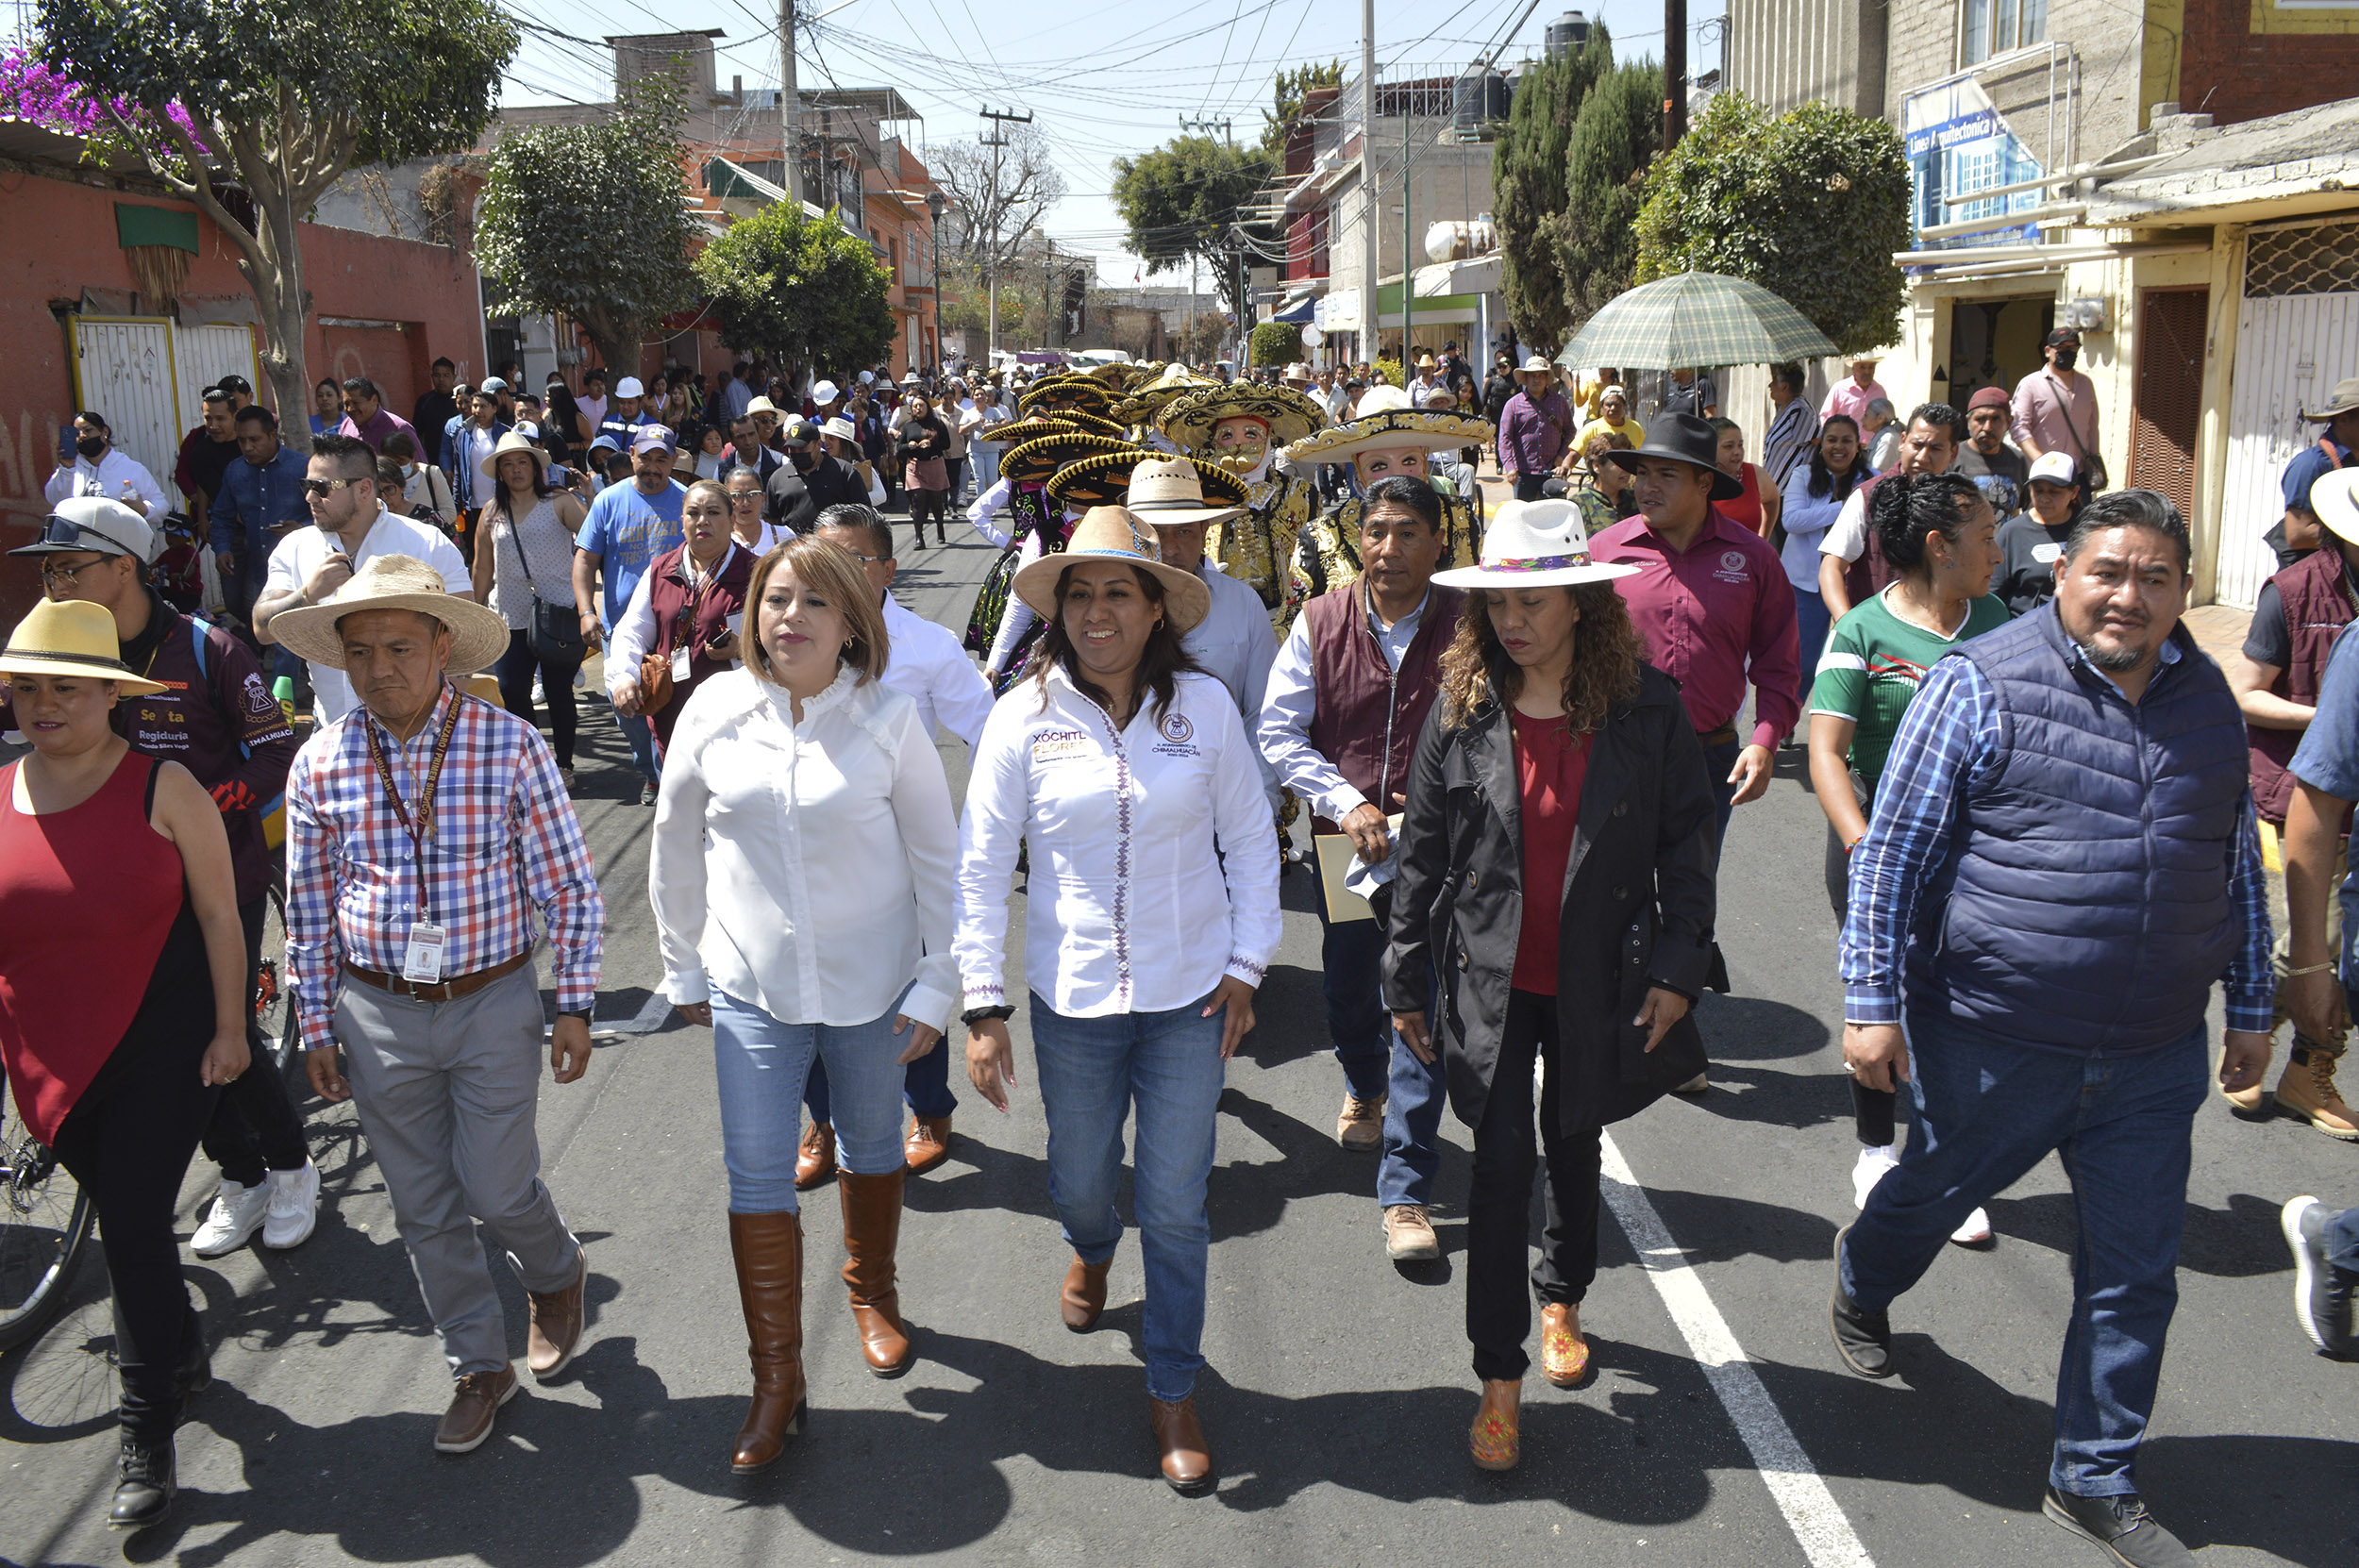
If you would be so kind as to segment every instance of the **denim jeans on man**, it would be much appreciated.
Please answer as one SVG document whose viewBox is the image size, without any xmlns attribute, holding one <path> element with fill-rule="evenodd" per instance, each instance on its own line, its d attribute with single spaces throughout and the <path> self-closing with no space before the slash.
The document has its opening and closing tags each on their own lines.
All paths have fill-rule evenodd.
<svg viewBox="0 0 2359 1568">
<path fill-rule="evenodd" d="M 1910 1012 L 1911 1095 L 1919 1115 L 1899 1164 L 1876 1185 L 1837 1259 L 1843 1291 L 1860 1308 L 1880 1313 L 1924 1275 L 1964 1218 L 2056 1150 L 2072 1187 L 2078 1231 L 2074 1252 L 2075 1301 L 2059 1364 L 2051 1483 L 2066 1493 L 2105 1497 L 2133 1493 L 2135 1453 L 2150 1418 L 2167 1329 L 2178 1299 L 2176 1271 L 2190 1161 L 2192 1118 L 2205 1098 L 2210 1073 L 2205 1026 L 2167 1046 L 2130 1054 L 2087 1054 L 2020 1045 L 1930 1011 Z"/>
<path fill-rule="evenodd" d="M 903 1094 L 913 1115 L 937 1119 L 953 1115 L 958 1103 L 948 1085 L 948 1071 L 952 1053 L 947 1041 L 904 1068 Z M 815 1123 L 832 1125 L 831 1095 L 825 1059 L 812 1059 L 804 1091 L 804 1103 Z M 906 1043 L 906 1037 L 896 1044 L 896 1051 Z"/>
<path fill-rule="evenodd" d="M 715 991 L 711 999 L 725 1157 L 732 1213 L 752 1214 L 797 1211 L 795 1179 L 805 1077 L 815 1057 L 828 1062 L 836 1098 L 838 1149 L 843 1168 L 858 1175 L 890 1175 L 904 1166 L 899 1095 L 903 1067 L 895 1059 L 910 1040 L 893 1032 L 898 1005 L 872 1023 L 849 1026 L 784 1024 L 759 1008 Z"/>
<path fill-rule="evenodd" d="M 652 785 L 660 785 L 660 770 L 650 721 L 645 715 L 627 715 L 617 712 L 613 715 L 620 729 L 630 746 L 634 764 L 646 782 Z"/>
<path fill-rule="evenodd" d="M 1203 1001 L 1168 1010 L 1081 1017 L 1062 1016 L 1033 993 L 1029 1003 L 1040 1095 L 1048 1125 L 1048 1189 L 1066 1241 L 1084 1262 L 1100 1264 L 1113 1257 L 1123 1228 L 1116 1206 L 1122 1165 L 1124 1124 L 1135 1106 L 1133 1193 L 1146 1281 L 1143 1335 L 1148 1391 L 1153 1398 L 1172 1403 L 1190 1397 L 1200 1366 L 1210 1243 L 1205 1193 L 1214 1152 L 1217 1108 L 1227 1067 L 1219 1053 L 1226 1015 L 1200 1016 Z"/>
<path fill-rule="evenodd" d="M 1381 996 L 1381 965 L 1386 940 L 1383 920 L 1329 923 L 1321 901 L 1323 931 L 1323 985 L 1330 1032 L 1351 1095 L 1364 1100 L 1385 1095 L 1382 1159 L 1379 1173 L 1379 1203 L 1386 1208 L 1406 1204 L 1428 1206 L 1438 1163 L 1438 1130 L 1447 1097 L 1439 1055 L 1431 1064 L 1422 1063 L 1393 1030 Z"/>
</svg>

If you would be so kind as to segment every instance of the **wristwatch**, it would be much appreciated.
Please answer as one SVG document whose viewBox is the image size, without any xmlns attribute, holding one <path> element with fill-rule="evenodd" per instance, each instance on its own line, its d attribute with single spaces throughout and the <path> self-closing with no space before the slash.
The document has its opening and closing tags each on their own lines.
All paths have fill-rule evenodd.
<svg viewBox="0 0 2359 1568">
<path fill-rule="evenodd" d="M 1005 1021 L 1011 1018 L 1014 1009 L 1005 1004 L 968 1009 L 961 1014 L 962 1023 L 971 1027 L 986 1020 Z"/>
</svg>

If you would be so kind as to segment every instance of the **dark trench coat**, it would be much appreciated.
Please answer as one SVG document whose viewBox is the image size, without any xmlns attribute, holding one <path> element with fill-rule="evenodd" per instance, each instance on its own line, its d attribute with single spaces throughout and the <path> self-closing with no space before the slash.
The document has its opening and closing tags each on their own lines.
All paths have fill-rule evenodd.
<svg viewBox="0 0 2359 1568">
<path fill-rule="evenodd" d="M 1694 997 L 1703 989 L 1712 956 L 1715 915 L 1714 798 L 1706 763 L 1673 679 L 1646 666 L 1637 696 L 1612 710 L 1592 746 L 1564 885 L 1550 893 L 1562 899 L 1557 1013 L 1564 1076 L 1559 1100 L 1563 1132 L 1572 1134 L 1626 1118 L 1707 1067 L 1692 1011 L 1648 1054 L 1635 1019 L 1652 984 Z M 1470 1126 L 1480 1126 L 1500 1050 L 1523 908 L 1520 796 L 1511 717 L 1497 703 L 1486 703 L 1447 728 L 1437 701 L 1415 751 L 1397 846 L 1382 989 L 1393 1012 L 1425 1011 L 1435 977 L 1441 986 L 1433 1024 L 1453 1111 Z"/>
</svg>

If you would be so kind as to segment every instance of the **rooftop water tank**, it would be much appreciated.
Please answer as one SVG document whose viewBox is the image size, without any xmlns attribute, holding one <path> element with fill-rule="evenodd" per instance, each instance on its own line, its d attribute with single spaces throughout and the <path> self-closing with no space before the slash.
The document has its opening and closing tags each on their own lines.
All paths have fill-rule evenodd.
<svg viewBox="0 0 2359 1568">
<path fill-rule="evenodd" d="M 1553 58 L 1584 47 L 1591 29 L 1583 12 L 1575 10 L 1564 13 L 1547 26 L 1545 37 L 1545 53 L 1548 58 Z"/>
</svg>

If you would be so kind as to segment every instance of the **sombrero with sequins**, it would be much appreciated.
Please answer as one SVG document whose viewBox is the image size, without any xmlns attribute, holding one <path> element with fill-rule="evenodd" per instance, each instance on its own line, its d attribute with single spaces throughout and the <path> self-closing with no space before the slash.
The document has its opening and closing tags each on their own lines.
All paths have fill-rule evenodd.
<svg viewBox="0 0 2359 1568">
<path fill-rule="evenodd" d="M 1115 454 L 1127 455 L 1132 464 L 1154 454 L 1116 437 L 1071 428 L 1034 439 L 1008 449 L 1001 458 L 1001 475 L 1012 483 L 1045 483 L 1067 464 L 1088 458 Z"/>
<path fill-rule="evenodd" d="M 1248 418 L 1259 420 L 1269 429 L 1272 447 L 1284 447 L 1312 436 L 1327 424 L 1326 412 L 1311 397 L 1290 387 L 1239 384 L 1201 386 L 1171 401 L 1155 423 L 1164 435 L 1184 450 L 1200 450 L 1210 442 L 1213 428 L 1225 419 Z"/>
<path fill-rule="evenodd" d="M 1360 401 L 1352 419 L 1286 445 L 1286 454 L 1296 465 L 1347 462 L 1366 451 L 1386 447 L 1440 450 L 1488 444 L 1495 429 L 1487 420 L 1457 414 L 1430 413 L 1414 409 L 1405 391 L 1382 386 L 1368 392 Z"/>
<path fill-rule="evenodd" d="M 1129 504 L 1130 488 L 1142 474 L 1159 485 L 1164 475 L 1175 477 L 1192 469 L 1196 476 L 1196 509 L 1212 509 L 1208 514 L 1187 520 L 1221 521 L 1235 515 L 1248 498 L 1246 482 L 1215 464 L 1194 457 L 1180 458 L 1132 447 L 1129 452 L 1086 457 L 1061 468 L 1046 483 L 1047 495 L 1070 509 L 1110 504 Z M 1151 516 L 1152 509 L 1144 504 L 1131 508 L 1150 522 L 1174 520 Z"/>
</svg>

